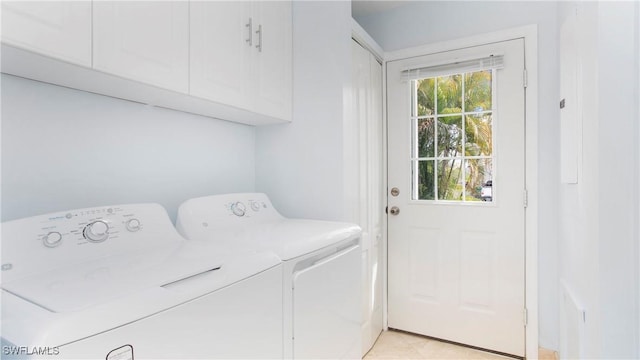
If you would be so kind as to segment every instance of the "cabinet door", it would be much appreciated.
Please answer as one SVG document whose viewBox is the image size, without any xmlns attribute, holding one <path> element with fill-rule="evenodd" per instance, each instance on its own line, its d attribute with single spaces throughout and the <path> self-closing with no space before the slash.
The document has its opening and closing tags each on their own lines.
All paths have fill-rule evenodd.
<svg viewBox="0 0 640 360">
<path fill-rule="evenodd" d="M 250 67 L 249 63 L 253 44 L 252 34 L 254 30 L 255 22 L 250 15 L 250 4 L 242 1 L 215 1 L 211 2 L 191 1 L 191 11 L 190 34 L 191 38 L 190 53 L 190 94 L 195 96 L 249 110 L 252 106 L 251 98 L 247 95 L 249 88 L 255 85 L 249 74 Z"/>
<path fill-rule="evenodd" d="M 188 92 L 189 10 L 187 2 L 173 1 L 169 2 L 125 1 L 96 1 L 93 5 L 94 34 L 93 41 L 94 68 L 110 73 L 164 88 L 186 93 Z"/>
<path fill-rule="evenodd" d="M 2 1 L 2 42 L 14 46 L 74 63 L 89 67 L 91 66 L 91 1 L 43 1 L 39 2 L 17 1 Z"/>
<path fill-rule="evenodd" d="M 258 47 L 254 55 L 257 60 L 255 64 L 257 81 L 254 85 L 256 103 L 255 108 L 257 112 L 291 121 L 292 105 L 292 17 L 290 1 L 259 1 L 254 3 L 254 12 L 259 28 L 254 29 L 254 41 Z"/>
</svg>

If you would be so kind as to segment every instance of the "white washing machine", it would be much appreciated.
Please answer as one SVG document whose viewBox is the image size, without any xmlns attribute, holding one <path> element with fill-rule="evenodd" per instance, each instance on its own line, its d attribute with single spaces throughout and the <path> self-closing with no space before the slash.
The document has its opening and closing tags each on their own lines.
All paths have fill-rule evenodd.
<svg viewBox="0 0 640 360">
<path fill-rule="evenodd" d="M 282 264 L 274 253 L 258 252 L 226 254 L 213 244 L 186 242 L 176 231 L 163 208 L 156 204 L 137 204 L 83 209 L 49 214 L 2 223 L 2 358 L 93 359 L 121 360 L 141 359 L 283 358 L 282 296 Z"/>
<path fill-rule="evenodd" d="M 357 225 L 323 221 L 288 219 L 278 213 L 265 194 L 252 193 L 248 194 L 229 194 L 190 199 L 178 208 L 177 229 L 185 238 L 205 242 L 216 243 L 230 251 L 274 251 L 283 261 L 283 274 L 284 358 L 304 359 L 311 358 L 334 359 L 360 358 L 361 344 L 361 264 L 360 241 L 361 230 Z"/>
</svg>

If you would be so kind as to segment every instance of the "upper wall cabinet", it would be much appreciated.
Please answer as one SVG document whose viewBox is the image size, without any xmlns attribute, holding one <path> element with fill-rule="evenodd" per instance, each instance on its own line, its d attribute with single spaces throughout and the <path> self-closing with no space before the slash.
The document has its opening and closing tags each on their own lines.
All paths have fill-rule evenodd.
<svg viewBox="0 0 640 360">
<path fill-rule="evenodd" d="M 195 1 L 190 3 L 191 9 L 191 54 L 190 93 L 195 96 L 228 104 L 257 113 L 286 120 L 291 120 L 292 104 L 292 32 L 291 1 L 223 2 L 201 2 Z"/>
<path fill-rule="evenodd" d="M 2 1 L 2 37 L 0 66 L 5 73 L 86 91 L 250 125 L 272 124 L 292 121 L 292 26 L 291 1 L 97 1 Z"/>
<path fill-rule="evenodd" d="M 91 63 L 91 1 L 73 1 L 55 2 L 43 1 L 39 2 L 19 1 L 2 1 L 1 11 L 2 15 L 2 42 L 11 45 L 34 52 L 47 54 L 52 57 L 72 63 L 90 67 Z"/>
<path fill-rule="evenodd" d="M 94 68 L 116 75 L 184 93 L 188 93 L 189 53 L 189 3 L 181 1 L 159 2 L 135 1 L 94 1 L 93 6 L 93 60 Z"/>
<path fill-rule="evenodd" d="M 254 15 L 258 25 L 258 35 L 257 39 L 258 43 L 254 45 L 258 50 L 257 59 L 254 63 L 257 68 L 255 72 L 256 108 L 258 112 L 291 120 L 292 112 L 292 24 L 291 3 L 279 1 L 259 1 L 254 4 Z"/>
<path fill-rule="evenodd" d="M 190 3 L 191 8 L 190 35 L 190 91 L 192 95 L 225 103 L 237 107 L 246 107 L 246 94 L 251 84 L 247 82 L 249 74 L 247 69 L 250 63 L 253 50 L 251 43 L 253 39 L 250 8 L 245 1 L 228 2 L 220 1 L 212 2 L 194 1 Z"/>
</svg>

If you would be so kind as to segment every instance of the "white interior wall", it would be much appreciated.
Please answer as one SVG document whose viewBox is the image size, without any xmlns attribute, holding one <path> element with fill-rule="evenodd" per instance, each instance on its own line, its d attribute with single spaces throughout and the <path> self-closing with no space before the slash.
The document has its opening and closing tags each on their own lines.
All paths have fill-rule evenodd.
<svg viewBox="0 0 640 360">
<path fill-rule="evenodd" d="M 636 255 L 636 270 L 638 282 L 636 294 L 638 300 L 637 305 L 637 353 L 640 358 L 640 194 L 636 203 Z M 640 4 L 636 4 L 635 11 L 635 16 L 636 62 L 637 77 L 636 86 L 636 90 L 637 98 L 640 98 Z M 640 179 L 640 147 L 636 144 L 637 148 L 636 175 Z M 636 118 L 640 119 L 640 101 L 637 101 L 637 114 Z M 640 125 L 637 134 L 639 140 L 640 138 Z"/>
<path fill-rule="evenodd" d="M 558 262 L 558 209 L 557 205 L 558 191 L 558 136 L 559 130 L 557 104 L 558 100 L 557 23 L 557 2 L 478 2 L 416 1 L 384 13 L 355 18 L 385 51 L 389 51 L 461 38 L 531 24 L 538 24 L 538 56 L 539 90 L 539 155 L 539 230 L 539 332 L 540 345 L 557 350 L 559 333 L 558 320 L 559 305 Z"/>
<path fill-rule="evenodd" d="M 576 135 L 579 144 L 578 161 L 578 177 L 577 184 L 560 184 L 560 195 L 559 199 L 560 215 L 559 243 L 560 251 L 559 276 L 561 283 L 561 298 L 570 297 L 577 309 L 572 306 L 562 306 L 558 320 L 561 325 L 559 352 L 563 359 L 572 356 L 583 357 L 587 354 L 600 354 L 600 313 L 596 310 L 600 307 L 598 275 L 601 267 L 598 260 L 599 206 L 599 198 L 594 190 L 599 188 L 598 163 L 599 134 L 598 129 L 598 76 L 584 76 L 584 74 L 597 74 L 598 62 L 598 50 L 596 42 L 587 39 L 597 39 L 597 3 L 584 3 L 576 20 L 575 39 L 568 39 L 577 51 L 576 65 L 567 64 L 566 70 L 573 71 L 578 67 L 577 78 L 576 97 L 572 106 L 576 108 L 579 126 Z M 566 2 L 559 5 L 559 28 L 572 16 L 576 16 L 577 8 L 575 3 Z M 586 316 L 579 316 L 577 323 L 572 320 L 571 310 L 584 311 Z"/>
<path fill-rule="evenodd" d="M 638 208 L 639 194 L 637 185 L 640 181 L 638 174 L 639 93 L 637 79 L 639 75 L 639 37 L 634 30 L 638 28 L 640 2 L 562 3 L 559 13 L 559 25 L 563 24 L 569 17 L 577 14 L 577 26 L 576 37 L 578 61 L 578 101 L 582 148 L 578 184 L 561 184 L 561 198 L 560 277 L 563 285 L 572 295 L 585 314 L 578 328 L 565 327 L 560 336 L 561 357 L 567 359 L 569 350 L 577 345 L 581 358 L 627 359 L 640 357 L 640 343 L 638 338 L 640 330 L 639 306 L 640 277 L 638 273 Z M 560 322 L 567 322 L 569 309 L 561 309 Z"/>
<path fill-rule="evenodd" d="M 640 354 L 636 352 L 638 300 L 636 290 L 640 284 L 635 271 L 635 250 L 638 240 L 635 223 L 638 197 L 637 157 L 639 116 L 636 105 L 640 100 L 635 81 L 637 72 L 638 39 L 634 37 L 633 30 L 637 21 L 636 13 L 639 2 L 599 2 L 598 7 L 598 71 L 598 170 L 599 184 L 597 193 L 599 202 L 598 254 L 600 263 L 600 302 L 602 341 L 601 358 L 638 358 Z"/>
<path fill-rule="evenodd" d="M 180 203 L 188 198 L 221 193 L 254 191 L 255 128 L 214 119 L 145 105 L 47 84 L 3 74 L 1 79 L 2 185 L 2 221 L 50 212 L 76 208 L 140 202 L 156 202 L 166 207 L 173 219 Z"/>
<path fill-rule="evenodd" d="M 351 148 L 344 145 L 346 123 L 351 117 L 350 108 L 344 106 L 350 104 L 351 54 L 351 13 L 350 2 L 344 1 L 327 2 L 321 1 L 293 1 L 293 54 L 294 58 L 293 111 L 293 120 L 291 124 L 260 127 L 256 129 L 256 189 L 268 194 L 276 207 L 286 216 L 336 220 L 346 220 L 351 212 L 347 207 L 348 188 L 353 184 L 357 168 Z"/>
</svg>

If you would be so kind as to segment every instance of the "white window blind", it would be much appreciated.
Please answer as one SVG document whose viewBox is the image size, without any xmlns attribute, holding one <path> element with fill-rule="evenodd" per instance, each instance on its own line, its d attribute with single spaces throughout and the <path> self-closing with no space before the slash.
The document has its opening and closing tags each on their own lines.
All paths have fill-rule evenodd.
<svg viewBox="0 0 640 360">
<path fill-rule="evenodd" d="M 504 55 L 491 55 L 491 56 L 483 58 L 459 61 L 452 63 L 441 64 L 403 70 L 402 73 L 407 81 L 457 74 L 495 69 L 500 69 L 504 67 Z"/>
</svg>

